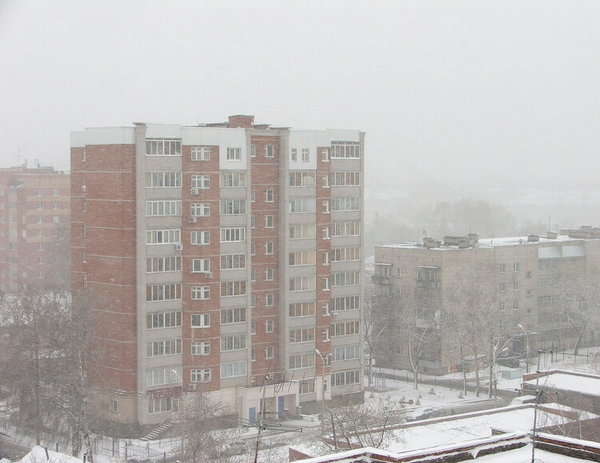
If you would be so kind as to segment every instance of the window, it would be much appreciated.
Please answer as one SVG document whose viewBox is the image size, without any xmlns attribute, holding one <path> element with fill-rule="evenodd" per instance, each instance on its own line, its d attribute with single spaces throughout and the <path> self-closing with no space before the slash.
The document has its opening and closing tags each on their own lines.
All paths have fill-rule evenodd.
<svg viewBox="0 0 600 463">
<path fill-rule="evenodd" d="M 314 239 L 316 236 L 316 224 L 294 224 L 290 225 L 289 232 L 289 239 Z"/>
<path fill-rule="evenodd" d="M 336 297 L 331 300 L 331 311 L 337 312 L 343 310 L 358 310 L 360 307 L 360 296 L 346 296 L 344 297 Z"/>
<path fill-rule="evenodd" d="M 519 282 L 517 281 L 513 281 L 513 289 L 514 291 L 518 291 L 519 289 Z"/>
<path fill-rule="evenodd" d="M 360 334 L 360 326 L 359 321 L 346 321 L 348 322 L 343 322 L 332 324 L 330 329 L 330 333 L 332 337 L 340 336 L 344 336 L 355 335 Z"/>
<path fill-rule="evenodd" d="M 272 215 L 266 215 L 265 218 L 265 228 L 273 228 L 274 226 L 274 216 Z"/>
<path fill-rule="evenodd" d="M 351 261 L 360 260 L 360 256 L 361 256 L 359 247 L 344 247 L 342 248 L 333 248 L 331 251 L 331 261 L 334 262 L 347 261 Z"/>
<path fill-rule="evenodd" d="M 221 312 L 221 325 L 239 323 L 243 323 L 247 321 L 247 312 L 245 307 L 238 307 L 236 308 L 231 308 L 221 309 L 220 314 Z"/>
<path fill-rule="evenodd" d="M 265 349 L 265 359 L 268 360 L 273 359 L 274 357 L 274 347 L 272 346 L 267 346 Z"/>
<path fill-rule="evenodd" d="M 338 197 L 332 199 L 332 211 L 360 211 L 360 197 Z"/>
<path fill-rule="evenodd" d="M 169 139 L 151 138 L 147 138 L 146 141 L 146 155 L 153 155 L 157 156 L 170 155 L 181 155 L 181 139 Z"/>
<path fill-rule="evenodd" d="M 191 314 L 191 327 L 194 328 L 203 328 L 210 327 L 210 314 L 206 314 L 194 313 L 196 314 Z"/>
<path fill-rule="evenodd" d="M 206 258 L 194 258 L 193 260 L 192 258 L 191 268 L 191 272 L 194 273 L 205 273 L 210 272 L 210 260 Z"/>
<path fill-rule="evenodd" d="M 358 142 L 338 141 L 333 141 L 331 149 L 331 158 L 335 159 L 338 158 L 360 158 L 360 146 Z"/>
<path fill-rule="evenodd" d="M 174 384 L 181 384 L 181 366 L 164 366 L 162 367 L 157 367 L 146 370 L 146 386 L 156 386 Z"/>
<path fill-rule="evenodd" d="M 225 363 L 221 364 L 221 369 L 220 367 L 221 374 L 221 378 L 237 377 L 241 376 L 245 376 L 247 373 L 247 362 L 232 362 L 230 363 Z"/>
<path fill-rule="evenodd" d="M 146 172 L 146 188 L 170 188 L 181 187 L 181 172 Z"/>
<path fill-rule="evenodd" d="M 177 327 L 181 326 L 181 311 L 172 311 L 170 312 L 154 312 L 146 314 L 146 327 L 149 329 L 156 329 Z"/>
<path fill-rule="evenodd" d="M 177 300 L 181 300 L 181 284 L 156 284 L 152 285 L 146 285 L 146 301 L 151 302 L 158 301 Z"/>
<path fill-rule="evenodd" d="M 289 358 L 289 369 L 294 369 L 314 367 L 315 365 L 315 353 L 308 353 L 304 354 L 291 355 Z"/>
<path fill-rule="evenodd" d="M 156 201 L 146 201 L 146 216 L 181 216 L 181 201 L 177 200 L 158 200 Z"/>
<path fill-rule="evenodd" d="M 268 281 L 273 281 L 274 279 L 274 269 L 272 268 L 266 268 L 265 271 L 265 280 Z"/>
<path fill-rule="evenodd" d="M 330 157 L 329 156 L 329 149 L 325 148 L 324 148 L 321 153 L 321 160 L 324 162 L 329 162 Z"/>
<path fill-rule="evenodd" d="M 210 232 L 208 231 L 194 231 L 190 232 L 190 243 L 193 245 L 206 245 L 210 244 Z"/>
<path fill-rule="evenodd" d="M 297 161 L 297 150 L 296 148 L 292 148 L 290 151 L 290 157 L 291 161 Z"/>
<path fill-rule="evenodd" d="M 293 329 L 289 331 L 289 342 L 294 343 L 313 342 L 315 339 L 315 328 L 300 328 L 298 329 Z"/>
<path fill-rule="evenodd" d="M 330 211 L 330 207 L 329 209 L 330 204 L 329 200 L 323 200 L 322 203 L 322 212 L 326 214 L 328 214 Z"/>
<path fill-rule="evenodd" d="M 221 336 L 221 351 L 224 352 L 236 350 L 241 350 L 246 348 L 246 342 L 247 338 L 245 334 L 239 334 L 235 335 Z"/>
<path fill-rule="evenodd" d="M 294 187 L 298 187 L 315 186 L 315 173 L 313 172 L 301 171 L 289 172 L 289 186 Z"/>
<path fill-rule="evenodd" d="M 240 242 L 245 241 L 246 237 L 246 227 L 228 227 L 226 228 L 221 228 L 220 233 L 221 242 Z"/>
<path fill-rule="evenodd" d="M 308 251 L 298 251 L 289 253 L 289 265 L 292 266 L 315 265 L 316 261 L 316 251 L 312 250 Z"/>
<path fill-rule="evenodd" d="M 502 273 L 506 272 L 506 264 L 504 263 L 500 263 L 502 264 L 497 264 L 498 270 L 498 272 Z"/>
<path fill-rule="evenodd" d="M 165 412 L 174 412 L 178 411 L 179 407 L 179 399 L 174 397 L 149 397 L 148 400 L 148 413 L 151 414 Z"/>
<path fill-rule="evenodd" d="M 251 215 L 250 220 L 251 228 L 256 228 L 256 219 L 255 215 Z"/>
<path fill-rule="evenodd" d="M 273 242 L 272 241 L 269 241 L 265 242 L 265 254 L 268 255 L 272 255 L 274 252 Z"/>
<path fill-rule="evenodd" d="M 113 399 L 112 399 L 110 403 L 110 408 L 111 412 L 118 412 L 118 401 Z"/>
<path fill-rule="evenodd" d="M 228 147 L 227 149 L 226 156 L 226 160 L 231 161 L 241 160 L 241 148 L 237 147 Z"/>
<path fill-rule="evenodd" d="M 327 291 L 331 290 L 330 289 L 329 283 L 329 279 L 328 277 L 324 277 L 323 279 L 322 277 L 322 284 L 321 286 L 322 290 Z"/>
<path fill-rule="evenodd" d="M 206 217 L 210 216 L 210 204 L 208 203 L 191 203 L 190 208 L 190 215 L 193 217 Z"/>
<path fill-rule="evenodd" d="M 194 300 L 209 300 L 210 298 L 210 287 L 208 286 L 192 286 L 191 289 L 191 299 Z"/>
<path fill-rule="evenodd" d="M 505 291 L 506 289 L 506 284 L 505 282 L 501 282 L 500 284 L 499 282 L 499 291 Z"/>
<path fill-rule="evenodd" d="M 255 243 L 253 240 L 250 244 L 250 252 L 251 256 L 254 256 L 255 254 Z"/>
<path fill-rule="evenodd" d="M 246 187 L 246 171 L 228 171 L 220 173 L 220 187 Z"/>
<path fill-rule="evenodd" d="M 314 393 L 315 391 L 315 383 L 314 379 L 305 379 L 307 380 L 303 380 L 299 381 L 299 394 L 305 394 Z"/>
<path fill-rule="evenodd" d="M 256 144 L 251 144 L 251 157 L 256 157 L 256 155 L 257 149 Z"/>
<path fill-rule="evenodd" d="M 359 345 L 350 345 L 352 346 L 337 347 L 332 350 L 332 361 L 342 361 L 346 360 L 359 359 L 361 354 L 361 349 Z"/>
<path fill-rule="evenodd" d="M 256 281 L 256 269 L 252 268 L 251 271 L 251 276 L 250 278 L 252 282 Z"/>
<path fill-rule="evenodd" d="M 289 279 L 289 291 L 306 291 L 315 290 L 315 276 L 302 276 L 298 277 L 294 277 Z"/>
<path fill-rule="evenodd" d="M 331 374 L 331 383 L 332 387 L 342 386 L 347 385 L 355 384 L 359 384 L 361 379 L 359 370 L 350 370 L 352 371 L 339 372 Z"/>
<path fill-rule="evenodd" d="M 520 268 L 520 264 L 519 262 L 515 262 L 514 264 L 513 262 L 513 270 L 514 272 L 518 272 Z"/>
<path fill-rule="evenodd" d="M 315 302 L 301 302 L 299 303 L 293 303 L 289 305 L 289 311 L 288 313 L 290 317 L 298 317 L 315 316 Z"/>
<path fill-rule="evenodd" d="M 289 213 L 314 213 L 316 209 L 316 199 L 308 197 L 291 197 L 289 200 Z"/>
<path fill-rule="evenodd" d="M 193 383 L 203 383 L 210 382 L 211 380 L 211 370 L 209 369 L 192 369 L 191 372 L 190 381 Z"/>
<path fill-rule="evenodd" d="M 191 160 L 194 161 L 206 161 L 210 160 L 211 154 L 211 152 L 210 147 L 192 147 L 191 150 Z"/>
<path fill-rule="evenodd" d="M 241 296 L 246 294 L 246 280 L 241 280 L 239 281 L 229 281 L 221 282 L 221 297 L 237 296 Z"/>
<path fill-rule="evenodd" d="M 302 151 L 302 161 L 305 162 L 309 162 L 310 156 L 310 150 L 307 148 L 303 148 Z"/>
<path fill-rule="evenodd" d="M 322 184 L 323 188 L 330 188 L 329 179 L 328 175 L 324 175 L 323 177 L 322 175 Z"/>
<path fill-rule="evenodd" d="M 229 255 L 220 255 L 220 266 L 221 270 L 242 269 L 246 268 L 246 258 L 245 254 L 233 254 Z"/>
<path fill-rule="evenodd" d="M 174 355 L 181 354 L 181 339 L 166 339 L 164 340 L 157 340 L 147 343 L 147 357 L 154 357 L 161 356 Z"/>
<path fill-rule="evenodd" d="M 265 192 L 265 202 L 273 202 L 274 200 L 274 194 L 272 189 L 266 189 Z"/>
<path fill-rule="evenodd" d="M 328 227 L 323 227 L 322 232 L 322 239 L 326 240 L 330 239 L 330 228 Z"/>
<path fill-rule="evenodd" d="M 268 307 L 274 306 L 275 302 L 275 298 L 274 294 L 270 293 L 267 293 L 265 296 L 265 306 Z"/>
<path fill-rule="evenodd" d="M 275 155 L 275 146 L 270 144 L 266 145 L 265 146 L 265 157 L 269 158 L 273 158 Z"/>
<path fill-rule="evenodd" d="M 273 333 L 274 331 L 274 321 L 272 320 L 266 320 L 265 323 L 265 332 L 268 333 Z"/>
<path fill-rule="evenodd" d="M 221 215 L 238 215 L 246 213 L 246 200 L 242 199 L 222 199 L 220 203 L 221 205 Z"/>
<path fill-rule="evenodd" d="M 152 257 L 146 259 L 146 272 L 149 273 L 166 272 L 181 271 L 181 257 L 177 256 L 166 256 L 164 257 Z"/>
<path fill-rule="evenodd" d="M 513 310 L 518 310 L 519 308 L 519 302 L 518 300 L 514 300 L 513 303 Z"/>
<path fill-rule="evenodd" d="M 359 271 L 349 271 L 347 272 L 336 272 L 332 273 L 332 286 L 336 287 L 337 286 L 347 286 L 358 285 L 360 282 Z"/>
<path fill-rule="evenodd" d="M 210 176 L 208 175 L 192 175 L 191 178 L 191 187 L 195 189 L 209 189 L 210 187 Z"/>
<path fill-rule="evenodd" d="M 331 186 L 360 186 L 360 171 L 341 171 L 339 172 L 333 172 L 331 175 Z"/>
</svg>

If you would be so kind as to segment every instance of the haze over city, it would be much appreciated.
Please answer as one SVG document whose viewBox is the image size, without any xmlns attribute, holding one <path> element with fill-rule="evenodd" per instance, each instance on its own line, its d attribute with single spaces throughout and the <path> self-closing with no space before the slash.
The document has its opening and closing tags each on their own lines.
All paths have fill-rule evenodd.
<svg viewBox="0 0 600 463">
<path fill-rule="evenodd" d="M 317 458 L 320 463 L 406 460 L 453 462 L 457 460 L 579 462 L 600 456 L 600 188 L 596 177 L 600 167 L 600 2 L 593 0 L 381 0 L 171 0 L 0 0 L 0 351 L 0 463 L 168 463 L 269 463 Z"/>
</svg>

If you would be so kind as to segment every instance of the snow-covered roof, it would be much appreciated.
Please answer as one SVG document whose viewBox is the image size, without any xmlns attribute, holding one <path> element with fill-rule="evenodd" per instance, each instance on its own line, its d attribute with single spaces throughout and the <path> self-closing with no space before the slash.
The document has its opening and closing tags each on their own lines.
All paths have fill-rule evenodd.
<svg viewBox="0 0 600 463">
<path fill-rule="evenodd" d="M 52 451 L 40 446 L 34 446 L 32 450 L 16 463 L 82 463 L 82 460 L 65 454 Z"/>
<path fill-rule="evenodd" d="M 539 377 L 539 386 L 542 387 L 565 390 L 591 395 L 600 396 L 600 376 L 592 375 L 573 374 L 565 371 L 556 371 Z M 536 383 L 536 378 L 522 382 L 531 387 L 535 387 Z"/>
</svg>

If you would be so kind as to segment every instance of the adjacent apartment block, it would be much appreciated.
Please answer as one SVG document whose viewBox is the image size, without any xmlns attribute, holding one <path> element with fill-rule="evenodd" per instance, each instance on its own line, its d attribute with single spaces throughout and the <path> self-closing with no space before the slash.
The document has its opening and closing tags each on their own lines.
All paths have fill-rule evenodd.
<svg viewBox="0 0 600 463">
<path fill-rule="evenodd" d="M 169 418 L 179 407 L 182 394 L 201 391 L 218 398 L 242 419 L 254 423 L 261 413 L 280 418 L 298 413 L 300 404 L 361 392 L 363 175 L 364 133 L 350 130 L 297 130 L 254 123 L 254 116 L 231 116 L 228 122 L 193 126 L 135 123 L 133 127 L 90 128 L 71 134 L 72 184 L 73 287 L 87 290 L 93 300 L 96 364 L 93 374 L 99 400 L 111 420 L 127 424 L 156 424 Z"/>
<path fill-rule="evenodd" d="M 30 168 L 25 165 L 0 169 L 0 291 L 11 293 L 23 291 L 32 286 L 39 287 L 41 283 L 48 284 L 68 285 L 70 262 L 68 256 L 69 251 L 70 213 L 70 176 L 51 167 L 39 166 Z"/>
<path fill-rule="evenodd" d="M 549 232 L 546 237 L 531 236 L 480 240 L 475 234 L 463 237 L 445 237 L 444 242 L 425 238 L 422 244 L 416 243 L 377 246 L 375 250 L 373 332 L 378 333 L 386 325 L 379 341 L 387 342 L 379 354 L 377 363 L 396 368 L 408 368 L 411 361 L 418 361 L 420 370 L 436 374 L 463 368 L 466 362 L 480 361 L 487 363 L 491 355 L 490 342 L 498 346 L 496 354 L 504 356 L 530 354 L 541 347 L 555 350 L 578 347 L 593 337 L 600 326 L 600 315 L 596 313 L 600 298 L 597 291 L 597 284 L 600 273 L 600 230 L 589 227 L 562 230 L 560 234 Z"/>
</svg>

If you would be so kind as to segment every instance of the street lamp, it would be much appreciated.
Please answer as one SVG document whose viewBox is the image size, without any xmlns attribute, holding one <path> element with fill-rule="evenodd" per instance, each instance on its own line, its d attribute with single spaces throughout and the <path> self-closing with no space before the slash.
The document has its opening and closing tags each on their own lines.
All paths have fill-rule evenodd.
<svg viewBox="0 0 600 463">
<path fill-rule="evenodd" d="M 325 372 L 326 360 L 331 355 L 330 353 L 323 355 L 317 347 L 315 350 L 319 356 L 321 360 L 322 364 L 322 383 L 321 406 L 321 421 L 324 420 L 325 414 Z"/>
<path fill-rule="evenodd" d="M 524 332 L 526 339 L 526 373 L 529 373 L 529 361 L 528 357 L 529 353 L 529 342 L 528 333 L 523 327 L 521 324 L 518 324 L 518 327 Z"/>
</svg>

